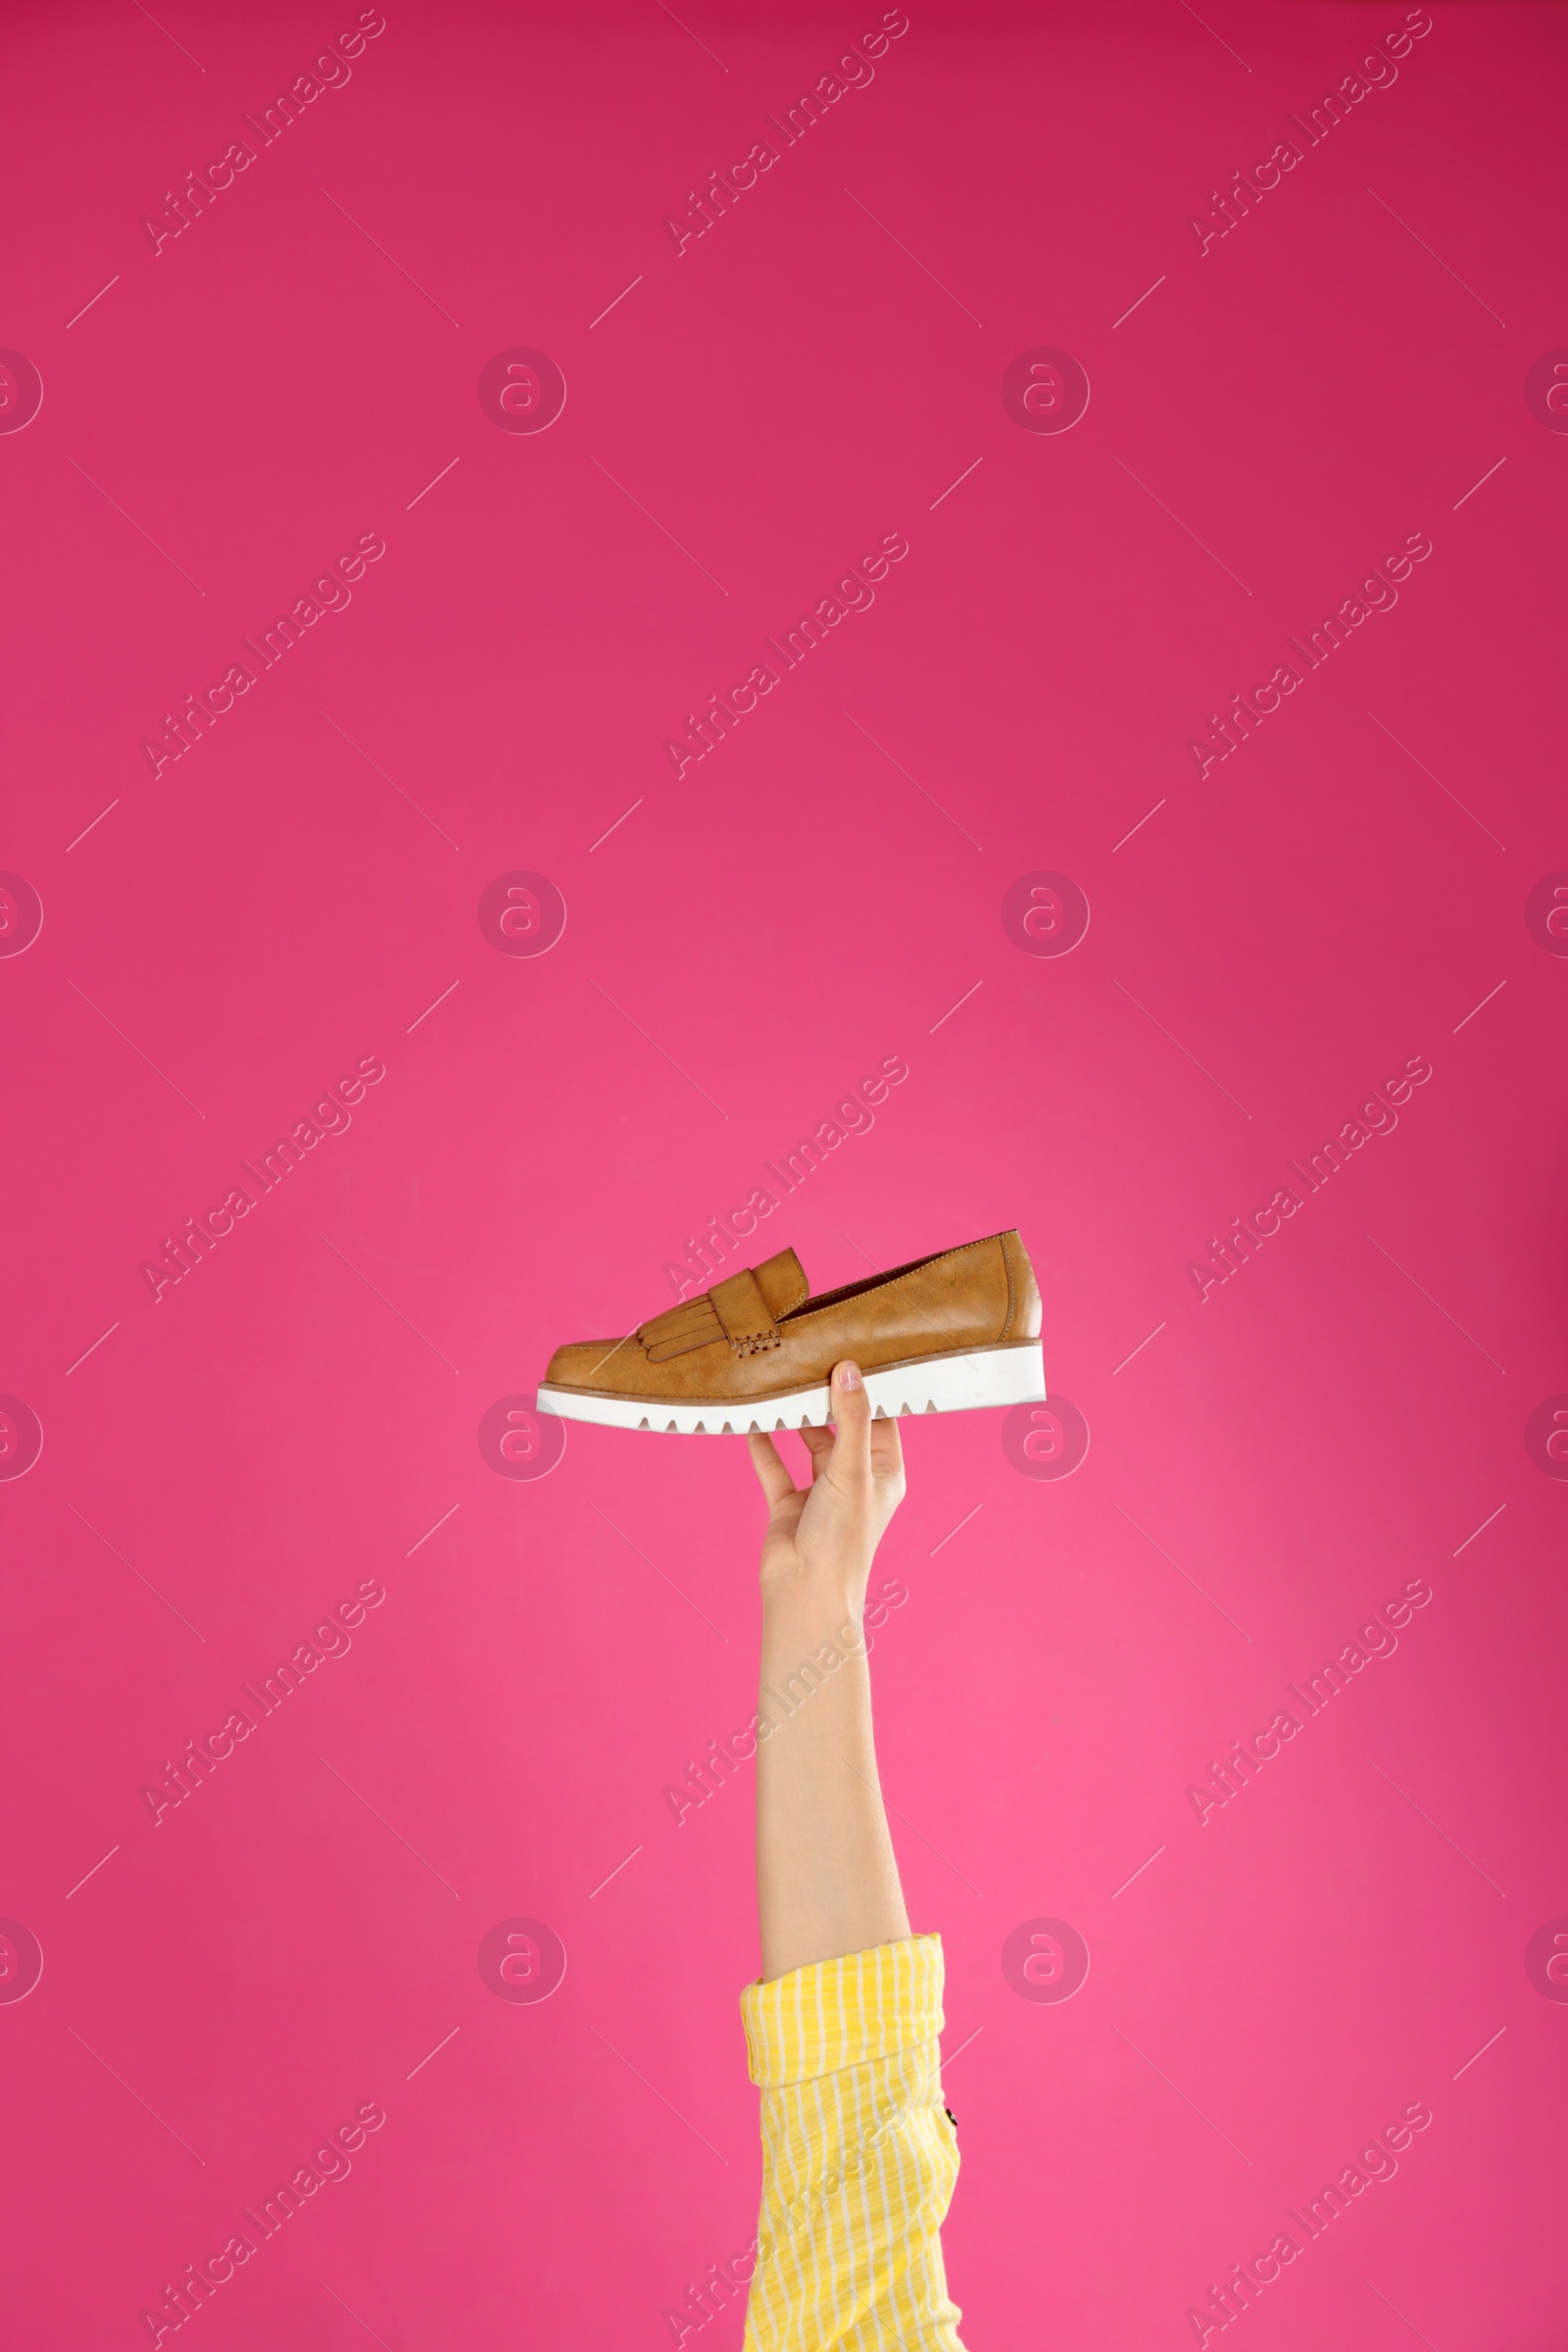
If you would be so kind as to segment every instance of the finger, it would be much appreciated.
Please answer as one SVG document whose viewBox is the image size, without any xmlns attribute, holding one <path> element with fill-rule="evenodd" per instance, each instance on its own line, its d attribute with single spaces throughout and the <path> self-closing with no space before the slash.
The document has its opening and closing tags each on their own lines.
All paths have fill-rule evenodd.
<svg viewBox="0 0 1568 2352">
<path fill-rule="evenodd" d="M 752 1460 L 770 1510 L 797 1490 L 770 1435 L 753 1432 L 748 1434 L 748 1445 Z"/>
<path fill-rule="evenodd" d="M 834 1448 L 835 1439 L 832 1429 L 813 1425 L 806 1425 L 798 1432 L 810 1457 L 813 1483 L 824 1473 L 830 1463 Z"/>
<path fill-rule="evenodd" d="M 898 1479 L 904 1476 L 902 1435 L 897 1418 L 884 1418 L 872 1420 L 870 1435 L 870 1457 L 873 1474 L 880 1477 Z"/>
<path fill-rule="evenodd" d="M 831 1403 L 837 1438 L 831 1464 L 834 1475 L 849 1478 L 869 1476 L 871 1409 L 858 1367 L 849 1358 L 835 1366 L 832 1373 Z"/>
</svg>

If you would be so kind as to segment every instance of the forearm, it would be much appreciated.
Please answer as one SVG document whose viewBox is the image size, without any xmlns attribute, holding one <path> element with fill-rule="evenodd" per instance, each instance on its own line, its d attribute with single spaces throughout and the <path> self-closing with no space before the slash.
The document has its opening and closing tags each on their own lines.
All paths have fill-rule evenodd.
<svg viewBox="0 0 1568 2352">
<path fill-rule="evenodd" d="M 773 1727 L 760 1740 L 757 1762 L 757 1845 L 762 1979 L 769 1982 L 797 1968 L 906 1939 L 909 1929 L 877 1775 L 873 1739 L 869 1672 L 861 1626 L 862 1602 L 837 1580 L 803 1576 L 763 1589 L 760 1714 Z"/>
<path fill-rule="evenodd" d="M 757 1837 L 762 1977 L 742 1995 L 753 2080 L 763 2087 L 763 2191 L 757 2264 L 748 2304 L 746 2352 L 897 2344 L 921 2352 L 960 2352 L 938 2237 L 958 2162 L 940 2088 L 941 1951 L 936 1937 L 911 1938 L 877 1777 L 862 1620 L 867 1578 L 877 1544 L 905 1490 L 898 1422 L 873 1422 L 858 1366 L 842 1361 L 833 1370 L 834 1432 L 802 1428 L 814 1472 L 808 1493 L 797 1490 L 769 1436 L 752 1434 L 749 1446 L 770 1508 L 761 1565 L 762 1626 Z"/>
</svg>

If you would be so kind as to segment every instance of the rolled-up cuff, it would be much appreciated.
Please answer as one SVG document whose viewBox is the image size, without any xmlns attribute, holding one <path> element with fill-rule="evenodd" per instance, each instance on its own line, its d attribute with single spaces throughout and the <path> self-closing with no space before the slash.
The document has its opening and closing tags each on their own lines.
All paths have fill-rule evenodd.
<svg viewBox="0 0 1568 2352">
<path fill-rule="evenodd" d="M 940 1936 L 929 1934 L 804 1967 L 775 1980 L 749 1984 L 740 1995 L 752 2082 L 766 2088 L 796 2084 L 865 2061 L 888 2057 L 938 2036 L 943 2029 L 944 1967 Z"/>
</svg>

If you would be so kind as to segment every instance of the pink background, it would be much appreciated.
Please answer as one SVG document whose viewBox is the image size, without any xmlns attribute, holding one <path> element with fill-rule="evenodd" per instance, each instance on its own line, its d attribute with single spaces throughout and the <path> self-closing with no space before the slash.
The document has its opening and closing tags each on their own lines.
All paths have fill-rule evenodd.
<svg viewBox="0 0 1568 2352">
<path fill-rule="evenodd" d="M 914 1920 L 944 1933 L 962 2173 L 945 2242 L 973 2346 L 1178 2346 L 1205 2294 L 1415 2100 L 1434 2123 L 1237 2323 L 1257 2348 L 1559 2344 L 1568 2013 L 1524 1948 L 1568 1907 L 1562 1838 L 1563 1486 L 1525 1447 L 1529 1414 L 1568 1387 L 1562 1312 L 1563 962 L 1524 903 L 1567 859 L 1561 663 L 1566 440 L 1526 405 L 1527 370 L 1564 343 L 1563 14 L 1543 5 L 1442 6 L 1397 72 L 1204 254 L 1187 221 L 1404 20 L 1400 4 L 1018 9 L 921 0 L 874 71 L 683 253 L 664 225 L 882 12 L 400 5 L 332 89 L 158 254 L 141 225 L 358 13 L 124 4 L 10 11 L 4 170 L 11 263 L 1 339 L 42 373 L 42 411 L 1 445 L 9 697 L 2 865 L 41 896 L 42 933 L 1 967 L 9 1130 L 2 1389 L 42 1422 L 42 1456 L 2 1492 L 9 1810 L 0 1912 L 39 1940 L 42 1980 L 0 2015 L 16 2352 L 148 2342 L 142 2314 L 368 2101 L 387 2122 L 214 2299 L 208 2350 L 668 2345 L 667 2308 L 752 2238 L 760 2169 L 736 1995 L 756 1965 L 749 1780 L 675 1824 L 662 1790 L 752 1709 L 759 1501 L 742 1448 L 576 1428 L 549 1477 L 499 1477 L 475 1441 L 486 1408 L 532 1386 L 558 1340 L 613 1333 L 670 1301 L 666 1265 L 887 1055 L 910 1074 L 732 1262 L 793 1242 L 817 1288 L 1017 1222 L 1040 1272 L 1047 1373 L 1093 1433 L 1072 1477 L 1019 1476 L 992 1413 L 910 1429 L 910 1494 L 884 1555 L 909 1591 L 875 1645 L 882 1758 Z M 875 596 L 678 782 L 663 743 L 889 532 L 910 543 Z M 1256 734 L 1200 780 L 1187 743 L 1414 532 L 1434 553 Z M 1200 1824 L 1189 1788 L 1413 1578 L 1433 1599 L 1240 1796 Z M 140 744 L 366 533 L 386 555 L 185 757 L 154 776 Z M 1413 1055 L 1434 1075 L 1232 1281 L 1200 1299 L 1188 1266 Z M 386 1077 L 156 1305 L 139 1267 L 364 1056 Z M 367 1579 L 387 1597 L 189 1799 L 154 1821 L 142 1789 Z M 1020 430 L 999 392 L 1008 363 L 1041 346 L 1072 354 L 1093 396 L 1070 433 Z M 486 362 L 517 346 L 549 354 L 569 391 L 550 431 L 502 432 L 475 394 Z M 482 1936 L 517 1916 L 549 1924 L 568 1968 L 542 2005 L 497 1999 L 475 1963 Z M 568 920 L 549 955 L 501 955 L 476 920 L 485 886 L 519 868 L 555 884 Z M 1039 1915 L 1087 1939 L 1089 1981 L 1062 2005 L 1017 1998 L 1001 1947 Z M 1093 914 L 1072 955 L 1021 954 L 1001 902 L 1036 869 L 1071 875 Z M 684 2339 L 735 2352 L 738 2307 Z"/>
</svg>

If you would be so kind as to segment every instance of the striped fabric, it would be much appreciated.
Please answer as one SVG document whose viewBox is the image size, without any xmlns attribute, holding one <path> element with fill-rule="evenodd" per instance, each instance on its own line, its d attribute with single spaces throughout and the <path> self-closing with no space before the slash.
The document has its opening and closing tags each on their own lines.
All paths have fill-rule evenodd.
<svg viewBox="0 0 1568 2352">
<path fill-rule="evenodd" d="M 810 1966 L 748 1986 L 741 1996 L 752 2079 L 762 2090 L 763 2189 L 757 2259 L 749 2295 L 744 2352 L 963 2352 L 956 2329 L 960 2313 L 948 2297 L 939 2232 L 957 2174 L 958 2154 L 940 2085 L 943 1970 L 940 1936 L 928 1935 Z"/>
</svg>

